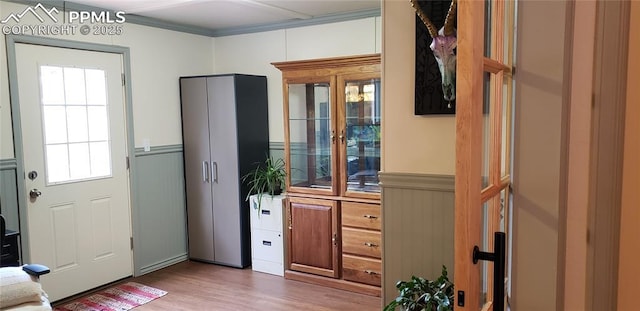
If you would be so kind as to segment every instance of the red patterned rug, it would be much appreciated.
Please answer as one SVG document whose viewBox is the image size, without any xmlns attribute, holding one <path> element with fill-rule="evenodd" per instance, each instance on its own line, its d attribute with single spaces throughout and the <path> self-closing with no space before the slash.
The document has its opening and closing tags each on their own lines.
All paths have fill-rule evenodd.
<svg viewBox="0 0 640 311">
<path fill-rule="evenodd" d="M 99 292 L 73 301 L 64 305 L 54 308 L 54 311 L 122 311 L 129 310 L 138 306 L 142 305 L 167 294 L 165 291 L 133 282 L 128 282 Z"/>
</svg>

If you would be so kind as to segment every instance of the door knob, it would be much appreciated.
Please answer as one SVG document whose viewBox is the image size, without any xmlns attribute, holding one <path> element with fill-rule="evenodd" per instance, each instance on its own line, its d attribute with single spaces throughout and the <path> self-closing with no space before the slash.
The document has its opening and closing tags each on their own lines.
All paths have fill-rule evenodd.
<svg viewBox="0 0 640 311">
<path fill-rule="evenodd" d="M 37 189 L 32 189 L 29 194 L 31 198 L 35 198 L 34 199 L 42 195 L 41 191 L 40 191 Z"/>
</svg>

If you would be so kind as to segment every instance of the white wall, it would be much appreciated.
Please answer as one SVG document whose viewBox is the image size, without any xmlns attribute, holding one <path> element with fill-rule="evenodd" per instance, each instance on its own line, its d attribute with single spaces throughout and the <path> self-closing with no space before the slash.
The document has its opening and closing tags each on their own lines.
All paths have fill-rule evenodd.
<svg viewBox="0 0 640 311">
<path fill-rule="evenodd" d="M 214 38 L 214 69 L 216 73 L 242 73 L 263 75 L 267 76 L 269 104 L 269 130 L 271 142 L 284 142 L 283 101 L 282 78 L 280 71 L 270 64 L 275 62 L 368 54 L 381 53 L 381 45 L 380 16 L 357 20 L 328 24 L 241 35 Z"/>
<path fill-rule="evenodd" d="M 122 35 L 105 36 L 97 35 L 50 36 L 56 38 L 129 47 L 131 52 L 131 77 L 135 142 L 136 147 L 141 147 L 145 138 L 149 139 L 151 146 L 182 144 L 181 130 L 179 88 L 178 77 L 186 75 L 195 75 L 210 74 L 213 70 L 213 43 L 210 37 L 201 36 L 125 23 Z M 5 41 L 3 37 L 0 43 L 0 69 L 2 77 L 0 81 L 0 159 L 14 158 L 8 83 L 7 62 L 5 52 Z M 0 16 L 4 17 L 12 12 L 21 12 L 26 6 L 14 3 L 0 2 Z M 20 20 L 26 24 L 39 24 L 35 17 L 32 21 Z"/>
<path fill-rule="evenodd" d="M 564 147 L 561 138 L 565 125 L 563 107 L 567 102 L 564 92 L 571 86 L 565 76 L 567 68 L 567 53 L 571 39 L 567 21 L 569 1 L 522 1 L 518 4 L 515 113 L 514 117 L 513 210 L 512 219 L 513 225 L 512 292 L 511 309 L 516 310 L 559 310 L 557 303 L 563 298 L 558 295 L 558 278 L 564 271 L 558 260 L 562 224 L 564 220 L 561 201 L 562 173 L 565 169 L 562 160 Z"/>
</svg>

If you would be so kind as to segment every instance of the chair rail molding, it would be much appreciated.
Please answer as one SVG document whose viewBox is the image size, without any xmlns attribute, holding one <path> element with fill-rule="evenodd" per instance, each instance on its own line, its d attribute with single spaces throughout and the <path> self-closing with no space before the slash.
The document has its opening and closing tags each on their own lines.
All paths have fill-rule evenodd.
<svg viewBox="0 0 640 311">
<path fill-rule="evenodd" d="M 6 159 L 0 159 L 0 170 L 9 170 L 16 169 L 17 167 L 17 162 L 15 158 L 10 158 Z"/>
<path fill-rule="evenodd" d="M 419 173 L 403 173 L 381 172 L 379 174 L 381 187 L 423 190 L 429 190 L 453 192 L 455 189 L 454 175 L 417 174 Z"/>
</svg>

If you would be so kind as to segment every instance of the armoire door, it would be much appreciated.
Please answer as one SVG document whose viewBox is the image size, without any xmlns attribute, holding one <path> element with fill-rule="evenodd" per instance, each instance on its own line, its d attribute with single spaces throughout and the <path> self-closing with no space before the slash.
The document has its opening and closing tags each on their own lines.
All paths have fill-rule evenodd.
<svg viewBox="0 0 640 311">
<path fill-rule="evenodd" d="M 335 77 L 319 76 L 310 78 L 285 80 L 284 89 L 286 95 L 284 99 L 285 115 L 285 138 L 286 142 L 285 163 L 287 167 L 287 191 L 324 195 L 336 195 L 338 184 L 335 174 L 337 162 L 336 152 L 335 103 Z"/>
<path fill-rule="evenodd" d="M 380 130 L 381 122 L 381 97 L 380 72 L 359 72 L 361 73 L 339 75 L 337 79 L 338 89 L 343 91 L 337 93 L 337 105 L 338 121 L 337 130 L 339 141 L 340 195 L 345 196 L 356 197 L 368 199 L 380 199 L 380 189 L 378 175 L 381 163 L 381 134 Z"/>
<path fill-rule="evenodd" d="M 183 130 L 184 162 L 187 206 L 189 246 L 189 258 L 212 262 L 215 256 L 213 240 L 213 212 L 211 206 L 212 199 L 211 182 L 209 135 L 208 127 L 209 127 L 207 99 L 207 84 L 205 78 L 180 78 L 181 88 Z"/>
<path fill-rule="evenodd" d="M 337 278 L 339 271 L 339 258 L 338 215 L 338 201 L 294 197 L 290 197 L 287 217 L 289 229 L 288 241 L 289 269 L 302 272 Z"/>
<path fill-rule="evenodd" d="M 238 161 L 238 141 L 236 129 L 236 88 L 234 76 L 217 76 L 207 78 L 207 88 L 208 92 L 211 166 L 211 181 L 213 192 L 213 229 L 215 256 L 215 262 L 238 267 L 242 266 L 242 242 L 240 218 L 241 211 L 239 203 L 240 197 Z"/>
</svg>

